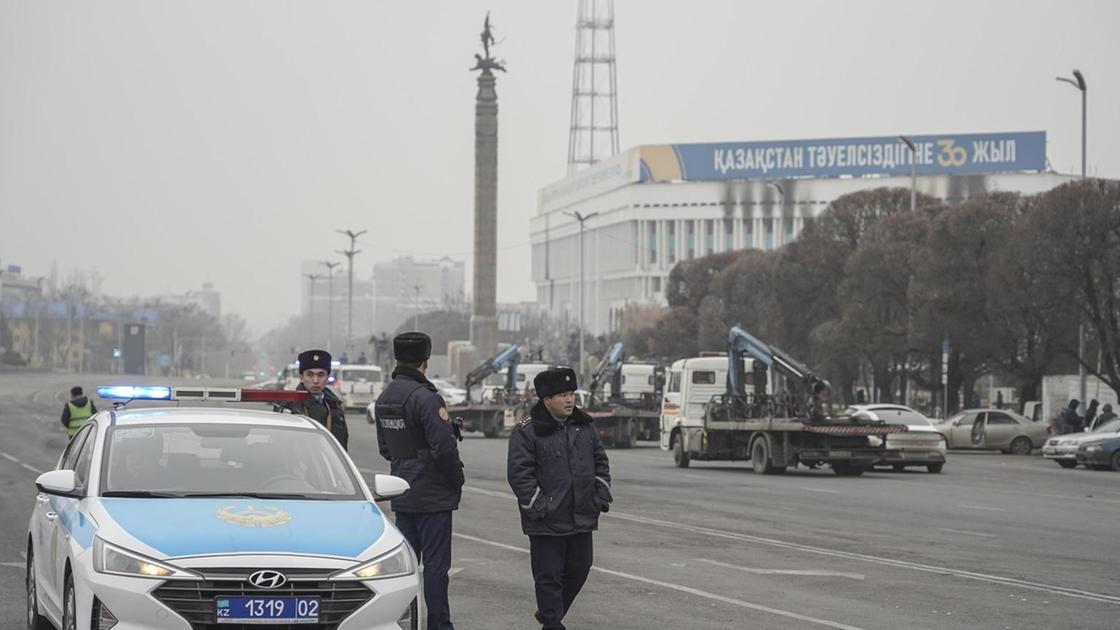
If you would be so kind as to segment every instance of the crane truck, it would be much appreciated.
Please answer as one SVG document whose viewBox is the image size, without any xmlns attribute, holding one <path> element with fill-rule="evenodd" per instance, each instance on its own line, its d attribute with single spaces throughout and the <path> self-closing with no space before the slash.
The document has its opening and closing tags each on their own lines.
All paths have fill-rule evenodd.
<svg viewBox="0 0 1120 630">
<path fill-rule="evenodd" d="M 598 365 L 588 386 L 590 403 L 586 411 L 594 420 L 594 425 L 605 445 L 621 448 L 630 448 L 636 445 L 637 439 L 652 439 L 657 435 L 659 419 L 660 384 L 663 380 L 663 370 L 653 364 L 641 364 L 625 363 L 624 345 L 617 341 L 610 348 Z"/>
<path fill-rule="evenodd" d="M 513 426 L 517 419 L 528 412 L 530 402 L 522 388 L 518 386 L 521 353 L 518 345 L 512 345 L 478 365 L 465 377 L 466 401 L 459 405 L 449 406 L 448 413 L 462 419 L 464 430 L 482 432 L 486 438 L 497 437 L 505 428 Z M 486 391 L 482 386 L 491 375 L 501 374 L 504 370 L 504 386 L 480 396 L 481 400 L 473 400 L 477 388 Z"/>
<path fill-rule="evenodd" d="M 829 464 L 837 476 L 859 476 L 884 455 L 885 434 L 905 432 L 908 427 L 850 418 L 811 418 L 801 410 L 801 404 L 818 384 L 826 388 L 829 383 L 778 348 L 761 341 L 737 325 L 729 330 L 726 356 L 711 356 L 678 360 L 671 367 L 661 414 L 660 448 L 672 452 L 675 466 L 686 469 L 692 461 L 750 461 L 754 472 L 761 474 L 783 474 L 789 466 Z M 799 398 L 790 392 L 790 387 L 803 391 Z M 881 440 L 868 439 L 877 435 Z"/>
</svg>

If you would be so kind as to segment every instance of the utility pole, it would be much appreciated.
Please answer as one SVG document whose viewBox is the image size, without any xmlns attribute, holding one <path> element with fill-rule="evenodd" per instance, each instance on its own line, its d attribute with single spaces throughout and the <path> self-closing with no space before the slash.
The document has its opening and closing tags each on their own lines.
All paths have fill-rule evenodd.
<svg viewBox="0 0 1120 630">
<path fill-rule="evenodd" d="M 579 222 L 579 288 L 578 311 L 578 334 L 579 348 L 578 369 L 577 373 L 582 381 L 584 380 L 584 360 L 585 356 L 584 343 L 584 324 L 583 320 L 584 314 L 584 223 L 598 214 L 598 212 L 583 215 L 578 212 L 564 212 Z"/>
<path fill-rule="evenodd" d="M 1081 118 L 1081 179 L 1085 179 L 1087 175 L 1086 153 L 1087 135 L 1087 84 L 1082 73 L 1077 69 L 1073 69 L 1073 79 L 1065 77 L 1056 77 L 1056 80 L 1071 84 L 1081 92 L 1082 99 Z M 1078 338 L 1079 384 L 1079 399 L 1082 405 L 1086 405 L 1087 385 L 1087 377 L 1084 362 L 1085 343 L 1084 326 L 1083 320 L 1079 321 Z"/>
<path fill-rule="evenodd" d="M 911 152 L 911 176 L 910 199 L 910 212 L 913 213 L 916 207 L 916 162 L 917 156 L 916 147 L 910 139 L 904 136 L 898 136 L 904 142 Z"/>
<path fill-rule="evenodd" d="M 357 238 L 367 232 L 367 230 L 362 230 L 356 233 L 349 229 L 344 230 L 337 230 L 335 231 L 350 238 L 350 246 L 348 250 L 340 250 L 339 253 L 347 257 L 348 261 L 348 318 L 346 347 L 348 350 L 353 339 L 352 328 L 353 266 L 353 257 L 362 250 L 356 250 L 355 245 Z"/>
<path fill-rule="evenodd" d="M 328 332 L 327 343 L 325 347 L 329 352 L 333 338 L 333 269 L 341 264 L 340 262 L 324 261 L 322 263 L 328 270 L 327 276 L 328 282 Z"/>
<path fill-rule="evenodd" d="M 320 274 L 307 273 L 303 275 L 309 280 L 308 301 L 308 343 L 311 343 L 311 340 L 314 334 L 313 317 L 313 301 L 315 285 L 316 280 L 320 278 Z"/>
</svg>

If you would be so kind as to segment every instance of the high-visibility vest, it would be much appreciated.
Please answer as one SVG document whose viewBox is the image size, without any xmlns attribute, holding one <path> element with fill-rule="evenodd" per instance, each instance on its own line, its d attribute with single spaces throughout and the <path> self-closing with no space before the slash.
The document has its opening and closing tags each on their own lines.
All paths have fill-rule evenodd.
<svg viewBox="0 0 1120 630">
<path fill-rule="evenodd" d="M 66 431 L 68 436 L 71 437 L 78 431 L 93 414 L 92 409 L 92 404 L 88 399 L 84 406 L 80 407 L 71 402 L 67 402 L 70 414 L 68 425 Z"/>
</svg>

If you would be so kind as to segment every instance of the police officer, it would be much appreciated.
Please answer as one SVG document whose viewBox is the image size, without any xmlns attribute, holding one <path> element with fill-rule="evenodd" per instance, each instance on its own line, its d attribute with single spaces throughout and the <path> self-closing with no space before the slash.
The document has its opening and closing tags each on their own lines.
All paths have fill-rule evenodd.
<svg viewBox="0 0 1120 630">
<path fill-rule="evenodd" d="M 84 395 L 83 388 L 79 386 L 75 386 L 70 389 L 71 400 L 64 405 L 61 415 L 61 423 L 65 428 L 68 437 L 72 437 L 97 410 L 93 403 Z"/>
<path fill-rule="evenodd" d="M 391 501 L 397 526 L 424 565 L 423 588 L 427 613 L 427 629 L 453 629 L 448 598 L 448 573 L 451 563 L 452 510 L 458 509 L 464 480 L 463 466 L 459 456 L 455 428 L 451 421 L 444 402 L 437 389 L 426 377 L 431 350 L 431 338 L 423 332 L 409 332 L 394 337 L 393 346 L 396 365 L 392 378 L 375 403 L 376 430 L 380 454 L 391 463 L 391 473 L 408 481 L 411 489 L 408 493 Z"/>
<path fill-rule="evenodd" d="M 556 368 L 539 373 L 533 381 L 538 399 L 527 418 L 518 423 L 510 437 L 506 475 L 519 504 L 522 530 L 530 539 L 531 564 L 535 585 L 537 611 L 534 616 L 545 630 L 564 630 L 562 620 L 582 587 L 590 571 L 593 556 L 592 533 L 597 527 L 600 512 L 608 512 L 611 501 L 609 461 L 589 416 L 575 406 L 576 374 L 571 368 Z"/>
<path fill-rule="evenodd" d="M 348 446 L 348 431 L 342 402 L 327 386 L 331 368 L 331 355 L 324 350 L 308 350 L 298 355 L 298 365 L 300 384 L 295 388 L 299 391 L 307 391 L 310 395 L 301 402 L 289 403 L 281 405 L 294 413 L 302 414 L 316 420 L 325 426 L 338 441 L 345 451 Z"/>
</svg>

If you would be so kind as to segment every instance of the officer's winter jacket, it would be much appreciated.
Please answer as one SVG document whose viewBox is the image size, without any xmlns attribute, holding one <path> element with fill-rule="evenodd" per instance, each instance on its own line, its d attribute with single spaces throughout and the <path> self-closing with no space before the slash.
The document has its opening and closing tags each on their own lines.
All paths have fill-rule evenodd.
<svg viewBox="0 0 1120 630">
<path fill-rule="evenodd" d="M 454 510 L 459 506 L 464 479 L 463 466 L 459 456 L 456 437 L 442 398 L 437 389 L 419 370 L 399 366 L 393 373 L 393 379 L 384 389 L 375 404 L 376 431 L 380 454 L 391 463 L 391 473 L 406 480 L 411 485 L 408 493 L 391 501 L 391 509 L 396 512 L 438 512 Z"/>
<path fill-rule="evenodd" d="M 519 504 L 523 532 L 527 535 L 567 535 L 595 531 L 600 512 L 607 511 L 612 500 L 608 457 L 588 415 L 577 407 L 562 428 L 541 401 L 531 409 L 530 416 L 515 428 L 510 438 L 507 465 L 507 477 Z"/>
<path fill-rule="evenodd" d="M 287 403 L 280 406 L 289 409 L 292 413 L 304 415 L 313 419 L 328 427 L 333 436 L 337 439 L 344 450 L 348 449 L 348 428 L 346 422 L 344 409 L 341 399 L 328 388 L 323 389 L 323 402 L 316 401 L 310 395 L 302 402 Z M 301 383 L 295 388 L 300 391 L 306 391 L 305 386 Z"/>
</svg>

